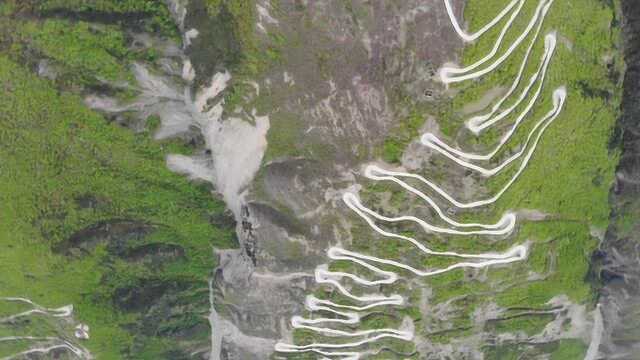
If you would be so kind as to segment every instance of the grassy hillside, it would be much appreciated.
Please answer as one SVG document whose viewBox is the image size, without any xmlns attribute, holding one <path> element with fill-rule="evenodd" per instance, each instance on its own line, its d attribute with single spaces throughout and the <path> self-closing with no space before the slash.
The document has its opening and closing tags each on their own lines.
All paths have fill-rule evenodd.
<svg viewBox="0 0 640 360">
<path fill-rule="evenodd" d="M 98 359 L 179 359 L 208 341 L 208 279 L 214 266 L 213 247 L 228 247 L 234 244 L 234 222 L 207 186 L 194 184 L 166 169 L 164 157 L 170 153 L 185 153 L 191 150 L 179 142 L 155 143 L 148 132 L 134 133 L 113 123 L 86 107 L 78 93 L 108 81 L 132 81 L 128 66 L 132 60 L 143 61 L 147 55 L 130 51 L 126 31 L 136 24 L 163 27 L 171 21 L 162 2 L 72 1 L 40 1 L 38 6 L 10 1 L 0 5 L 0 79 L 3 95 L 0 101 L 0 261 L 0 296 L 23 296 L 50 308 L 73 303 L 77 320 L 91 325 L 91 339 L 84 343 Z M 57 67 L 58 76 L 54 81 L 38 77 L 32 71 L 35 61 L 43 58 Z M 21 323 L 0 327 L 0 335 L 31 335 L 32 327 Z M 92 22 L 62 19 L 57 15 L 71 13 L 81 18 L 92 12 L 99 14 Z M 131 22 L 111 22 L 109 16 L 120 14 L 135 17 Z M 9 355 L 12 349 L 0 346 L 0 357 Z M 0 314 L 9 312 L 5 304 L 0 303 Z"/>
<path fill-rule="evenodd" d="M 531 256 L 526 262 L 509 268 L 489 271 L 493 284 L 509 283 L 514 285 L 498 293 L 493 300 L 503 308 L 544 308 L 547 301 L 553 297 L 565 294 L 573 302 L 591 308 L 593 296 L 587 277 L 590 257 L 597 245 L 597 240 L 592 234 L 605 231 L 609 216 L 608 196 L 619 154 L 608 147 L 615 121 L 619 115 L 621 55 L 615 8 L 601 1 L 555 1 L 543 28 L 543 35 L 551 31 L 557 31 L 559 40 L 557 50 L 550 67 L 541 98 L 525 125 L 517 133 L 513 143 L 521 142 L 533 124 L 533 119 L 538 119 L 551 108 L 550 94 L 557 86 L 566 85 L 568 89 L 567 104 L 561 115 L 545 134 L 528 168 L 514 185 L 494 207 L 493 217 L 510 209 L 536 209 L 550 216 L 548 220 L 540 222 L 525 222 L 503 248 L 514 242 L 532 241 Z M 460 89 L 461 93 L 454 99 L 452 109 L 457 109 L 499 84 L 509 84 L 519 66 L 520 56 L 487 78 Z M 472 1 L 468 3 L 464 18 L 471 20 L 472 29 L 488 21 L 492 11 L 487 11 L 487 7 L 499 7 L 502 1 Z M 436 296 L 444 301 L 458 292 L 451 290 L 451 282 L 467 283 L 460 272 L 433 279 Z M 465 63 L 471 63 L 487 52 L 497 34 L 492 35 L 467 48 L 463 57 Z M 516 358 L 527 346 L 503 345 L 486 347 L 487 354 L 502 359 Z M 577 344 L 568 342 L 553 343 L 552 352 L 576 355 L 562 358 L 582 359 L 581 351 L 571 350 Z M 489 182 L 487 186 L 490 192 L 497 192 L 514 172 L 508 171 Z M 511 332 L 527 328 L 534 316 L 508 321 Z M 532 54 L 533 63 L 526 70 L 524 80 L 533 72 L 542 51 L 541 43 Z M 441 121 L 444 130 L 460 128 L 459 118 Z M 541 281 L 522 281 L 532 272 L 545 275 Z M 482 291 L 482 285 L 472 282 L 465 292 Z M 526 9 L 530 14 L 537 3 L 528 1 Z M 476 304 L 465 304 L 466 312 L 483 302 L 479 299 Z M 544 321 L 535 327 L 537 333 L 545 325 Z M 497 139 L 497 134 L 487 133 L 488 139 Z M 522 29 L 525 21 L 520 21 L 515 29 Z M 513 355 L 494 355 L 507 350 Z M 536 349 L 529 352 L 539 351 L 546 352 L 550 349 Z M 515 38 L 515 30 L 510 38 Z"/>
</svg>

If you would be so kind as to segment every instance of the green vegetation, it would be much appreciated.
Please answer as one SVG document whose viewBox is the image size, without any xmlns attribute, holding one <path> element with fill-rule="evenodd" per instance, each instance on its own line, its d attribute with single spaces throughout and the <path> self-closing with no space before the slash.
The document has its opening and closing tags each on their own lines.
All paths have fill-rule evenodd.
<svg viewBox="0 0 640 360">
<path fill-rule="evenodd" d="M 504 319 L 495 322 L 495 330 L 499 333 L 512 333 L 521 331 L 525 333 L 529 336 L 532 336 L 541 332 L 549 321 L 553 320 L 553 316 L 549 314 L 545 315 L 529 315 L 520 317 L 516 317 Z"/>
<path fill-rule="evenodd" d="M 104 81 L 114 81 L 133 80 L 121 59 L 125 59 L 128 55 L 123 33 L 116 26 L 97 26 L 84 22 L 74 22 L 56 19 L 39 22 L 23 22 L 17 23 L 14 41 L 26 44 L 34 51 L 50 59 L 54 65 L 62 68 L 61 80 L 67 83 L 86 84 L 95 84 Z"/>
<path fill-rule="evenodd" d="M 505 269 L 491 269 L 490 275 L 496 283 L 506 281 L 516 286 L 496 294 L 498 305 L 539 308 L 552 297 L 566 293 L 574 303 L 589 304 L 592 298 L 590 285 L 584 281 L 589 265 L 589 259 L 598 242 L 590 234 L 591 228 L 605 229 L 609 218 L 608 195 L 618 154 L 609 152 L 608 144 L 617 115 L 620 95 L 617 79 L 611 73 L 621 65 L 617 55 L 617 29 L 611 27 L 614 22 L 614 10 L 597 1 L 555 2 L 544 25 L 543 33 L 557 29 L 560 40 L 545 83 L 542 101 L 538 101 L 534 112 L 528 119 L 537 119 L 550 109 L 550 93 L 556 86 L 567 85 L 569 95 L 566 107 L 561 115 L 546 133 L 528 167 L 521 177 L 492 210 L 496 215 L 511 209 L 536 209 L 551 216 L 551 220 L 536 223 L 526 222 L 522 225 L 513 242 L 534 241 L 528 261 Z M 461 94 L 454 99 L 454 108 L 458 108 L 487 91 L 497 84 L 508 84 L 519 64 L 522 54 L 486 78 L 466 87 L 460 86 Z M 503 5 L 500 1 L 470 1 L 465 16 L 472 21 L 471 28 L 476 28 L 487 21 L 492 12 L 486 9 Z M 487 52 L 493 41 L 491 36 L 466 49 L 464 55 L 465 63 L 470 63 Z M 488 187 L 491 192 L 496 192 L 513 174 L 512 170 L 490 181 Z M 529 120 L 518 132 L 513 142 L 520 143 L 533 124 Z M 435 278 L 430 281 L 436 286 L 436 293 L 451 287 L 445 280 Z M 538 281 L 521 281 L 530 271 L 547 276 Z M 443 129 L 459 128 L 460 122 L 454 125 L 441 118 Z M 527 319 L 522 319 L 519 324 L 511 324 L 512 328 L 527 328 Z M 543 49 L 538 45 L 531 59 L 538 59 Z M 531 73 L 538 62 L 534 61 L 527 69 L 527 74 Z M 535 5 L 532 1 L 526 10 L 530 13 Z M 524 28 L 523 19 L 514 30 Z M 513 31 L 512 39 L 518 31 Z M 561 357 L 568 359 L 580 357 Z"/>
<path fill-rule="evenodd" d="M 559 342 L 558 346 L 555 348 L 551 354 L 551 360 L 577 359 L 584 359 L 587 351 L 587 347 L 581 342 L 577 340 L 565 340 Z"/>
<path fill-rule="evenodd" d="M 397 126 L 392 131 L 389 137 L 386 138 L 382 146 L 381 156 L 385 162 L 399 164 L 401 161 L 402 155 L 405 149 L 412 140 L 419 136 L 419 131 L 426 119 L 425 116 L 425 111 L 419 106 L 413 105 L 409 100 L 404 103 L 409 107 L 413 107 L 407 115 L 399 121 Z"/>
<path fill-rule="evenodd" d="M 204 0 L 207 14 L 212 18 L 206 31 L 216 39 L 222 39 L 215 48 L 217 55 L 214 59 L 218 62 L 229 68 L 235 73 L 255 74 L 258 70 L 258 40 L 255 34 L 256 11 L 255 0 Z"/>
<path fill-rule="evenodd" d="M 7 0 L 0 5 L 0 84 L 7 94 L 0 102 L 0 180 L 4 184 L 0 194 L 0 271 L 11 275 L 0 278 L 0 296 L 26 296 L 46 306 L 75 305 L 75 319 L 91 325 L 91 340 L 82 343 L 99 359 L 182 359 L 209 342 L 207 281 L 215 264 L 211 249 L 235 246 L 234 221 L 208 186 L 192 183 L 166 169 L 165 158 L 168 153 L 187 153 L 193 149 L 177 141 L 153 142 L 149 136 L 160 120 L 154 115 L 147 120 L 147 130 L 136 135 L 86 108 L 78 94 L 95 91 L 123 99 L 134 97 L 134 80 L 129 70 L 132 62 L 145 62 L 153 69 L 157 50 L 134 43 L 135 33 L 142 32 L 179 41 L 179 35 L 164 1 L 64 0 L 28 1 Z M 256 9 L 254 1 L 222 1 L 209 4 L 209 12 L 189 12 L 197 18 L 189 20 L 203 30 L 197 39 L 209 42 L 192 48 L 205 50 L 190 54 L 200 80 L 208 77 L 198 64 L 220 65 L 234 73 L 234 80 L 226 96 L 228 108 L 244 105 L 253 90 L 245 81 L 279 60 L 283 39 L 276 33 L 259 40 L 255 33 Z M 35 334 L 33 327 L 0 326 L 0 335 Z M 51 81 L 36 77 L 27 69 L 37 69 L 40 58 L 49 64 Z M 0 314 L 13 311 L 12 305 L 0 304 Z M 68 329 L 48 329 L 43 334 L 68 333 Z M 0 356 L 16 350 L 2 347 Z M 206 18 L 199 24 L 199 14 Z"/>
<path fill-rule="evenodd" d="M 59 13 L 70 13 L 80 16 L 102 17 L 109 22 L 118 22 L 122 23 L 129 22 L 140 30 L 161 34 L 165 36 L 176 38 L 179 36 L 177 27 L 171 18 L 169 11 L 164 1 L 160 0 L 48 0 L 38 1 L 30 0 L 25 3 L 31 3 L 32 8 L 37 12 L 44 15 Z"/>
<path fill-rule="evenodd" d="M 0 85 L 5 91 L 0 103 L 0 220 L 0 270 L 4 275 L 0 280 L 0 296 L 23 296 L 50 308 L 73 303 L 76 319 L 91 325 L 91 339 L 83 343 L 99 359 L 180 359 L 194 346 L 208 342 L 208 279 L 214 266 L 213 247 L 223 248 L 235 245 L 233 221 L 227 218 L 223 202 L 213 197 L 209 186 L 194 184 L 166 169 L 165 158 L 168 153 L 187 153 L 192 150 L 178 141 L 158 143 L 151 140 L 150 133 L 158 121 L 153 116 L 148 123 L 149 130 L 136 134 L 107 121 L 100 115 L 88 109 L 77 94 L 93 87 L 118 96 L 132 96 L 116 86 L 122 82 L 134 82 L 128 69 L 132 61 L 154 61 L 152 52 L 131 51 L 129 31 L 151 31 L 166 36 L 177 35 L 166 6 L 160 1 L 60 1 L 20 2 L 11 0 L 0 4 Z M 34 320 L 33 326 L 1 326 L 0 334 L 47 335 L 69 329 L 41 326 Z M 53 81 L 37 77 L 28 70 L 36 68 L 35 60 L 46 58 L 56 74 Z M 11 313 L 16 304 L 0 303 L 0 314 Z M 64 19 L 70 12 L 79 21 Z M 14 351 L 3 346 L 2 354 Z"/>
<path fill-rule="evenodd" d="M 544 26 L 543 34 L 556 29 L 560 39 L 558 49 L 550 67 L 543 92 L 543 101 L 538 102 L 534 112 L 528 119 L 539 119 L 550 107 L 550 92 L 559 85 L 567 85 L 569 95 L 565 109 L 561 115 L 545 134 L 526 171 L 493 209 L 498 213 L 511 209 L 535 209 L 551 215 L 553 220 L 540 223 L 527 223 L 520 231 L 517 237 L 543 240 L 534 251 L 547 251 L 559 257 L 558 266 L 567 263 L 564 259 L 571 259 L 573 268 L 555 271 L 567 279 L 565 285 L 573 284 L 583 289 L 582 294 L 589 293 L 589 285 L 580 281 L 586 272 L 587 260 L 596 242 L 589 234 L 590 227 L 605 229 L 609 220 L 608 194 L 618 154 L 609 151 L 608 144 L 617 115 L 620 95 L 617 79 L 611 72 L 621 64 L 617 56 L 617 30 L 610 28 L 614 22 L 614 10 L 597 1 L 578 2 L 568 1 L 554 4 Z M 455 99 L 475 98 L 497 83 L 508 83 L 520 59 L 516 59 L 501 70 L 463 90 L 462 95 Z M 467 49 L 464 62 L 471 62 L 487 50 L 490 39 Z M 471 2 L 466 16 L 479 24 L 487 20 L 486 3 L 474 10 Z M 490 181 L 488 187 L 493 192 L 497 191 L 513 173 L 508 172 Z M 520 142 L 532 126 L 532 122 L 528 122 L 518 132 L 513 142 Z M 584 296 L 575 296 L 572 300 L 580 302 L 587 300 Z M 542 49 L 538 47 L 532 58 L 537 59 Z M 597 96 L 584 89 L 598 89 Z M 543 256 L 530 259 L 543 262 Z M 528 69 L 528 73 L 536 66 L 535 62 Z"/>
<path fill-rule="evenodd" d="M 510 344 L 492 347 L 487 347 L 485 353 L 485 358 L 489 360 L 516 360 L 526 358 L 535 358 L 546 354 L 550 354 L 550 359 L 554 360 L 577 359 L 583 359 L 587 351 L 587 347 L 579 340 L 562 340 L 533 346 L 525 350 L 521 349 L 517 344 Z"/>
<path fill-rule="evenodd" d="M 278 124 L 281 128 L 282 131 L 269 131 L 269 145 L 266 151 L 263 162 L 267 162 L 276 158 L 279 156 L 288 156 L 293 157 L 302 155 L 296 144 L 303 131 L 302 126 L 303 125 L 299 118 L 294 114 L 288 114 L 283 112 L 279 112 L 271 116 L 277 118 Z"/>
</svg>

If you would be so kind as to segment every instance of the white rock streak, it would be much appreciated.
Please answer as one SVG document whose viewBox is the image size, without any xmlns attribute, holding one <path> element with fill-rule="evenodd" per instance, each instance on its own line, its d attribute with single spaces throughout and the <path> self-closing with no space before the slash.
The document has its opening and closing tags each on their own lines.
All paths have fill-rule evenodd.
<svg viewBox="0 0 640 360">
<path fill-rule="evenodd" d="M 495 148 L 486 154 L 462 151 L 447 144 L 431 133 L 425 133 L 421 138 L 422 144 L 443 155 L 461 166 L 487 177 L 495 175 L 519 159 L 521 163 L 508 182 L 494 195 L 485 199 L 466 202 L 456 199 L 435 183 L 418 174 L 387 170 L 375 165 L 366 166 L 364 177 L 374 181 L 390 181 L 425 201 L 445 225 L 436 225 L 414 216 L 404 215 L 390 218 L 363 205 L 356 194 L 347 191 L 343 195 L 343 202 L 379 235 L 390 240 L 407 242 L 426 256 L 441 256 L 461 259 L 446 267 L 437 269 L 420 269 L 396 260 L 367 255 L 333 246 L 327 252 L 331 261 L 347 261 L 359 266 L 375 277 L 369 278 L 343 271 L 330 271 L 327 264 L 316 267 L 315 282 L 333 287 L 345 298 L 350 300 L 347 304 L 319 298 L 313 295 L 307 296 L 305 305 L 308 312 L 321 312 L 332 316 L 306 318 L 299 316 L 292 317 L 291 326 L 295 329 L 310 330 L 326 337 L 341 339 L 336 342 L 320 342 L 303 345 L 276 343 L 276 351 L 287 353 L 312 352 L 326 359 L 356 360 L 370 353 L 352 349 L 388 338 L 411 341 L 414 333 L 411 319 L 405 319 L 400 329 L 387 328 L 359 330 L 353 329 L 367 312 L 383 306 L 402 306 L 406 300 L 399 294 L 374 293 L 382 286 L 393 284 L 401 278 L 396 271 L 421 277 L 435 276 L 455 269 L 476 268 L 508 264 L 527 259 L 528 244 L 517 245 L 503 253 L 468 254 L 451 251 L 436 251 L 414 238 L 382 229 L 380 223 L 414 222 L 427 233 L 438 233 L 450 235 L 507 235 L 515 228 L 516 214 L 507 212 L 496 223 L 488 224 L 456 221 L 447 215 L 433 197 L 407 183 L 406 178 L 416 181 L 456 208 L 467 209 L 489 205 L 495 202 L 512 186 L 528 165 L 545 131 L 562 112 L 567 94 L 565 87 L 558 87 L 552 94 L 552 108 L 534 124 L 518 150 L 501 163 L 491 168 L 481 167 L 471 161 L 491 161 L 512 138 L 520 124 L 529 116 L 542 93 L 545 77 L 556 47 L 556 34 L 552 32 L 545 36 L 544 51 L 539 65 L 515 101 L 506 109 L 501 108 L 521 85 L 521 81 L 545 18 L 554 0 L 541 0 L 526 28 L 499 58 L 481 70 L 477 70 L 496 56 L 509 29 L 520 13 L 526 0 L 513 0 L 492 20 L 472 35 L 462 30 L 454 14 L 449 0 L 444 0 L 447 12 L 458 35 L 466 42 L 475 40 L 495 26 L 511 12 L 490 53 L 475 63 L 463 68 L 443 67 L 439 73 L 444 84 L 479 78 L 500 66 L 536 28 L 517 75 L 508 91 L 487 113 L 473 117 L 466 122 L 467 128 L 477 135 L 510 115 L 528 98 L 528 102 Z M 375 291 L 371 293 L 353 290 L 368 288 Z M 342 284 L 345 279 L 350 285 Z"/>
</svg>

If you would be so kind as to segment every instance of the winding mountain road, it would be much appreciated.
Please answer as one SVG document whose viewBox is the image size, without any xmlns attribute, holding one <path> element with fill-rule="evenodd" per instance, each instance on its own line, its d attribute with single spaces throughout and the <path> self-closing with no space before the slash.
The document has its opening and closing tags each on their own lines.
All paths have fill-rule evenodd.
<svg viewBox="0 0 640 360">
<path fill-rule="evenodd" d="M 352 327 L 358 324 L 366 311 L 385 306 L 402 306 L 407 300 L 400 294 L 361 293 L 360 288 L 377 290 L 379 286 L 393 284 L 402 278 L 391 268 L 420 277 L 428 277 L 463 268 L 483 268 L 526 260 L 528 253 L 528 244 L 519 244 L 502 253 L 469 254 L 452 251 L 435 251 L 413 237 L 384 230 L 378 223 L 414 222 L 426 232 L 465 236 L 474 235 L 506 236 L 515 228 L 516 214 L 507 211 L 496 223 L 487 224 L 457 221 L 448 216 L 437 203 L 436 199 L 406 182 L 407 179 L 416 180 L 456 208 L 467 209 L 489 205 L 497 201 L 513 184 L 527 167 L 545 131 L 562 112 L 568 94 L 565 86 L 554 89 L 552 96 L 552 108 L 534 124 L 520 148 L 499 164 L 491 168 L 479 166 L 471 161 L 491 161 L 512 138 L 520 124 L 531 114 L 543 91 L 545 77 L 556 47 L 557 35 L 553 32 L 545 35 L 543 52 L 539 65 L 515 101 L 504 110 L 503 105 L 512 97 L 520 86 L 523 75 L 540 33 L 545 18 L 554 0 L 541 0 L 527 26 L 502 55 L 490 64 L 485 65 L 495 58 L 509 29 L 521 12 L 526 0 L 513 0 L 492 20 L 475 33 L 470 34 L 462 30 L 455 16 L 449 0 L 443 1 L 455 31 L 466 42 L 474 41 L 498 24 L 510 14 L 490 52 L 477 62 L 462 68 L 442 67 L 439 73 L 441 81 L 446 84 L 480 78 L 499 67 L 535 29 L 531 42 L 526 51 L 517 75 L 507 93 L 494 104 L 489 112 L 473 117 L 466 122 L 467 128 L 476 135 L 501 121 L 505 120 L 529 97 L 528 102 L 494 149 L 485 155 L 463 151 L 447 144 L 432 133 L 424 133 L 421 138 L 422 144 L 465 168 L 475 171 L 486 177 L 494 176 L 518 160 L 520 164 L 512 177 L 497 193 L 487 199 L 465 202 L 457 199 L 438 185 L 418 174 L 388 170 L 372 164 L 366 167 L 364 176 L 373 181 L 390 181 L 425 201 L 445 225 L 441 227 L 414 216 L 406 215 L 394 217 L 386 216 L 364 206 L 355 192 L 345 192 L 342 199 L 346 206 L 366 222 L 374 232 L 390 240 L 407 242 L 425 255 L 457 258 L 462 260 L 440 269 L 420 269 L 397 260 L 382 258 L 347 250 L 337 246 L 332 247 L 326 252 L 331 261 L 346 261 L 360 266 L 375 277 L 370 279 L 349 272 L 329 270 L 329 265 L 320 265 L 315 272 L 316 284 L 331 286 L 352 302 L 360 305 L 338 303 L 311 295 L 307 296 L 305 306 L 309 312 L 330 313 L 333 317 L 292 317 L 291 328 L 308 330 L 336 340 L 336 342 L 316 342 L 302 346 L 280 342 L 275 345 L 276 351 L 284 353 L 314 352 L 324 358 L 359 359 L 368 353 L 349 350 L 388 338 L 411 341 L 414 335 L 412 323 L 404 321 L 400 329 L 386 328 L 359 330 L 348 330 L 326 327 L 331 325 Z M 344 285 L 343 280 L 347 280 L 350 285 Z M 353 342 L 354 337 L 361 338 Z"/>
</svg>

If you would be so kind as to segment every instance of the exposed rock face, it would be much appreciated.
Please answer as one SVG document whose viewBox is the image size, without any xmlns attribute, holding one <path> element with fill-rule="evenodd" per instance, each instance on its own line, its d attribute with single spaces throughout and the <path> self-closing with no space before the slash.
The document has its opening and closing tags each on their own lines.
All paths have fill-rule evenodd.
<svg viewBox="0 0 640 360">
<path fill-rule="evenodd" d="M 214 303 L 223 322 L 214 328 L 222 333 L 221 359 L 264 359 L 270 357 L 275 341 L 289 338 L 289 318 L 304 311 L 304 295 L 313 289 L 313 272 L 316 266 L 327 261 L 325 251 L 330 245 L 350 243 L 350 223 L 344 219 L 348 214 L 340 199 L 342 191 L 355 185 L 358 169 L 356 164 L 373 158 L 375 146 L 379 145 L 405 109 L 396 108 L 390 99 L 400 92 L 424 99 L 438 98 L 444 89 L 433 81 L 435 70 L 444 62 L 455 58 L 461 43 L 449 29 L 450 24 L 440 0 L 391 2 L 354 2 L 352 10 L 345 10 L 342 1 L 280 1 L 277 13 L 267 3 L 261 5 L 259 28 L 280 33 L 298 45 L 287 45 L 283 50 L 284 64 L 257 81 L 260 94 L 270 102 L 267 111 L 271 119 L 273 131 L 294 131 L 296 151 L 287 156 L 271 155 L 251 186 L 238 228 L 241 250 L 219 252 L 220 265 L 216 273 L 215 284 L 218 289 Z M 288 119 L 294 119 L 296 126 L 279 126 Z M 457 9 L 462 9 L 459 2 L 454 2 Z"/>
<path fill-rule="evenodd" d="M 622 25 L 625 48 L 625 61 L 627 66 L 624 83 L 624 90 L 622 104 L 622 114 L 619 120 L 614 146 L 620 146 L 622 152 L 617 171 L 616 182 L 611 194 L 612 214 L 612 222 L 606 233 L 600 250 L 594 257 L 603 285 L 600 291 L 600 300 L 605 329 L 600 351 L 604 359 L 631 359 L 640 356 L 640 217 L 640 62 L 640 9 L 634 0 L 622 0 Z"/>
</svg>

